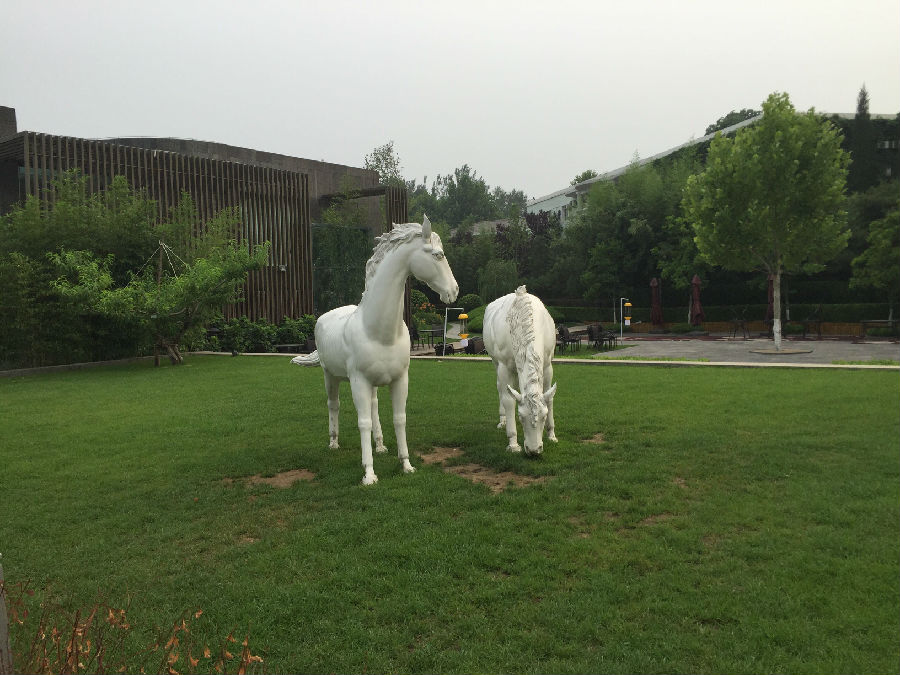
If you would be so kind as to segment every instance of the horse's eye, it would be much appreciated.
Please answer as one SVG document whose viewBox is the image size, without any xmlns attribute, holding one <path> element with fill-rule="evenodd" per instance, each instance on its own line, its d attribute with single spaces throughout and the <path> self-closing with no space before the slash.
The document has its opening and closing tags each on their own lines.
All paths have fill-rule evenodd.
<svg viewBox="0 0 900 675">
<path fill-rule="evenodd" d="M 441 251 L 435 251 L 433 254 L 434 256 L 437 260 L 441 260 L 445 257 L 443 252 Z"/>
</svg>

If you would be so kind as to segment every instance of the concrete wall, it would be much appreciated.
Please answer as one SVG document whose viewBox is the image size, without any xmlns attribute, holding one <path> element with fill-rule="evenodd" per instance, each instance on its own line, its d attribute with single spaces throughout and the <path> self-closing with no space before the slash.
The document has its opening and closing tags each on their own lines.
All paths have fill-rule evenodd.
<svg viewBox="0 0 900 675">
<path fill-rule="evenodd" d="M 220 143 L 176 138 L 133 137 L 106 139 L 125 145 L 150 149 L 155 149 L 225 161 L 244 163 L 303 173 L 309 175 L 310 215 L 312 222 L 318 222 L 321 218 L 322 206 L 319 199 L 322 195 L 340 193 L 342 186 L 342 179 L 347 176 L 355 188 L 373 188 L 378 186 L 379 180 L 377 172 L 370 170 L 229 145 Z M 369 222 L 379 225 L 383 219 L 378 197 L 360 198 L 360 204 L 366 209 Z"/>
<path fill-rule="evenodd" d="M 15 109 L 4 106 L 0 106 L 0 139 L 15 135 L 17 132 L 17 125 Z"/>
</svg>

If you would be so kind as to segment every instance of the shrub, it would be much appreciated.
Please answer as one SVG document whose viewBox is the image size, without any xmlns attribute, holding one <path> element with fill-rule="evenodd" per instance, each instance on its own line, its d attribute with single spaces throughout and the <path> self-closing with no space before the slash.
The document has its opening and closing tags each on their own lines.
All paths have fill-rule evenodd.
<svg viewBox="0 0 900 675">
<path fill-rule="evenodd" d="M 458 302 L 464 309 L 467 313 L 483 304 L 481 297 L 473 293 L 464 295 Z"/>
<path fill-rule="evenodd" d="M 483 322 L 486 306 L 481 306 L 475 308 L 468 312 L 469 317 L 468 322 L 468 328 L 470 333 L 483 333 Z"/>
<path fill-rule="evenodd" d="M 286 316 L 277 330 L 277 344 L 301 344 L 314 335 L 316 317 L 308 314 L 298 319 L 292 319 Z"/>
<path fill-rule="evenodd" d="M 430 328 L 432 325 L 443 324 L 443 316 L 433 311 L 420 311 L 413 315 L 413 319 L 417 327 L 422 328 Z"/>
</svg>

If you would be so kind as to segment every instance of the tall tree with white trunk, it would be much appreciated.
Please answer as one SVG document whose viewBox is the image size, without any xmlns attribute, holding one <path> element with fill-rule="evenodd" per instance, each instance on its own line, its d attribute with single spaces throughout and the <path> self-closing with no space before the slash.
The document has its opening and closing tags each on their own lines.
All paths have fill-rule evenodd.
<svg viewBox="0 0 900 675">
<path fill-rule="evenodd" d="M 774 318 L 773 331 L 776 349 L 781 350 L 782 340 L 781 311 L 781 278 L 784 273 L 821 271 L 847 244 L 846 186 L 849 156 L 841 147 L 841 133 L 828 121 L 811 110 L 806 113 L 797 113 L 786 94 L 774 93 L 762 104 L 763 114 L 758 122 L 740 130 L 731 138 L 719 135 L 711 143 L 705 170 L 689 179 L 684 192 L 683 205 L 686 220 L 693 228 L 698 251 L 711 263 L 736 271 L 761 270 L 774 278 Z"/>
</svg>

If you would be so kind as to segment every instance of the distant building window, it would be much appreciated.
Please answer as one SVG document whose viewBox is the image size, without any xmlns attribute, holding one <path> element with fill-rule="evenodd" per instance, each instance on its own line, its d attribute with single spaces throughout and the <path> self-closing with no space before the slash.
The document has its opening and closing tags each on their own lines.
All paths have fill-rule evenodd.
<svg viewBox="0 0 900 675">
<path fill-rule="evenodd" d="M 900 142 L 896 139 L 889 139 L 887 140 L 881 140 L 877 142 L 877 149 L 898 149 L 900 146 Z"/>
</svg>

